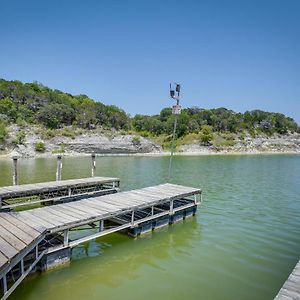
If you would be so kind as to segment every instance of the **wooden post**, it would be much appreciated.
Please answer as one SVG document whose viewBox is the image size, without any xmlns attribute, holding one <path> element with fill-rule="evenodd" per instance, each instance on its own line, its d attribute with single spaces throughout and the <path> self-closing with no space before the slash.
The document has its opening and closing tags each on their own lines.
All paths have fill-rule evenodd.
<svg viewBox="0 0 300 300">
<path fill-rule="evenodd" d="M 134 210 L 132 211 L 131 220 L 131 225 L 134 226 Z"/>
<path fill-rule="evenodd" d="M 63 156 L 59 155 L 57 157 L 57 166 L 56 177 L 56 181 L 60 181 L 62 176 L 61 177 L 62 167 L 62 157 Z"/>
<path fill-rule="evenodd" d="M 13 185 L 18 185 L 18 172 L 17 165 L 18 159 L 15 155 L 13 158 Z"/>
<path fill-rule="evenodd" d="M 93 177 L 95 176 L 96 168 L 96 163 L 95 156 L 96 158 L 95 153 L 92 153 L 91 156 L 92 160 L 91 175 Z"/>
</svg>

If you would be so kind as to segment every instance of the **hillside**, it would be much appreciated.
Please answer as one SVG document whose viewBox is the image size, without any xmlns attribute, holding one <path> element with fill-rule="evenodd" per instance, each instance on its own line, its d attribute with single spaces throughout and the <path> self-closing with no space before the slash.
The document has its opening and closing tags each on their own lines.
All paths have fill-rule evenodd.
<svg viewBox="0 0 300 300">
<path fill-rule="evenodd" d="M 106 105 L 92 99 L 85 95 L 73 95 L 57 90 L 51 89 L 39 83 L 25 83 L 0 79 L 0 148 L 5 152 L 15 151 L 31 156 L 35 153 L 51 152 L 52 153 L 70 151 L 85 153 L 91 151 L 102 153 L 142 153 L 166 150 L 170 148 L 174 117 L 170 108 L 165 108 L 157 115 L 152 116 L 138 115 L 131 117 L 123 110 L 113 105 Z M 267 144 L 271 141 L 277 145 L 281 145 L 280 140 L 284 139 L 283 145 L 289 140 L 287 150 L 296 151 L 294 145 L 298 140 L 299 127 L 294 120 L 280 113 L 273 113 L 256 110 L 239 113 L 224 108 L 206 109 L 194 107 L 183 109 L 178 121 L 177 132 L 177 151 L 189 152 L 193 149 L 218 152 L 228 150 L 247 151 L 256 147 L 252 140 L 268 140 Z M 261 147 L 266 150 L 280 151 L 281 147 L 268 147 Z"/>
</svg>

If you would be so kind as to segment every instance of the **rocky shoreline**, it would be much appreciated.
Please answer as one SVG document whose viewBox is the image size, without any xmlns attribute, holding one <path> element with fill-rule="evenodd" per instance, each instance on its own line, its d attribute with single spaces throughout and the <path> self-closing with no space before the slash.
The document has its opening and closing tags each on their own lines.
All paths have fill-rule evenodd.
<svg viewBox="0 0 300 300">
<path fill-rule="evenodd" d="M 15 145 L 12 141 L 19 129 L 15 126 L 10 128 L 10 134 L 11 140 L 8 140 L 2 147 L 0 157 L 9 157 L 13 156 L 26 157 L 50 157 L 59 154 L 69 156 L 84 155 L 88 155 L 93 152 L 100 155 L 170 155 L 170 151 L 164 151 L 162 147 L 151 140 L 135 134 L 126 134 L 118 132 L 111 132 L 109 135 L 92 132 L 86 132 L 77 136 L 68 137 L 59 135 L 48 139 L 43 139 L 37 130 L 33 128 L 27 128 L 23 130 L 25 135 L 23 143 Z M 211 143 L 204 145 L 198 141 L 194 141 L 178 146 L 176 150 L 176 155 L 195 155 L 238 154 L 277 154 L 281 153 L 292 154 L 300 154 L 300 133 L 292 133 L 294 134 L 268 136 L 262 135 L 256 137 L 246 136 L 243 140 L 237 139 L 232 146 L 216 146 Z M 36 151 L 36 144 L 40 140 L 44 146 L 43 151 Z"/>
</svg>

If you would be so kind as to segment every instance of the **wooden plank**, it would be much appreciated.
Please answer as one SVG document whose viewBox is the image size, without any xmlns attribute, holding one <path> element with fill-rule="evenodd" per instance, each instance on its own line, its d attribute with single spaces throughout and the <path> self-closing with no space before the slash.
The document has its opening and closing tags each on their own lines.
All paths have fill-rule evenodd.
<svg viewBox="0 0 300 300">
<path fill-rule="evenodd" d="M 60 218 L 63 222 L 67 223 L 68 222 L 72 222 L 80 220 L 81 219 L 77 217 L 77 218 L 72 217 L 67 214 L 63 213 L 65 212 L 59 211 L 57 209 L 53 209 L 53 207 L 48 207 L 46 211 L 51 213 L 51 215 L 54 215 Z"/>
<path fill-rule="evenodd" d="M 8 261 L 8 260 L 6 256 L 0 252 L 0 270 Z"/>
<path fill-rule="evenodd" d="M 0 225 L 0 236 L 7 242 L 12 246 L 19 251 L 20 251 L 26 247 L 26 243 L 19 239 L 9 231 L 4 228 L 4 227 Z"/>
<path fill-rule="evenodd" d="M 16 255 L 18 254 L 18 250 L 16 249 L 0 236 L 0 250 L 3 255 L 9 259 L 11 259 Z"/>
<path fill-rule="evenodd" d="M 292 299 L 300 299 L 300 261 L 299 261 L 288 278 L 285 282 L 275 298 L 277 300 L 284 300 L 285 298 Z"/>
<path fill-rule="evenodd" d="M 23 213 L 19 213 L 11 212 L 10 214 L 24 223 L 31 227 L 33 227 L 39 231 L 39 232 L 43 232 L 44 231 L 50 226 L 54 226 L 54 224 L 46 223 L 45 224 L 43 220 L 41 224 L 41 219 L 37 219 L 31 216 L 29 218 L 25 211 L 21 212 Z"/>
<path fill-rule="evenodd" d="M 123 199 L 118 199 L 117 201 L 114 199 L 104 198 L 106 199 L 99 199 L 99 201 L 94 201 L 95 203 L 102 204 L 105 208 L 105 206 L 108 207 L 124 207 L 124 205 L 129 204 L 128 199 L 127 201 Z"/>
<path fill-rule="evenodd" d="M 102 214 L 110 213 L 119 209 L 117 206 L 112 207 L 111 205 L 110 207 L 107 205 L 103 205 L 103 203 L 99 203 L 90 201 L 89 202 L 85 202 L 85 206 L 86 205 L 94 209 L 97 209 L 102 212 Z"/>
<path fill-rule="evenodd" d="M 74 218 L 79 219 L 86 217 L 87 215 L 86 213 L 80 212 L 77 210 L 70 207 L 57 207 L 57 205 L 53 205 L 55 206 L 51 206 L 51 209 L 55 210 L 59 212 L 63 212 L 65 214 Z"/>
<path fill-rule="evenodd" d="M 48 228 L 52 228 L 56 226 L 54 222 L 53 224 L 50 220 L 45 220 L 35 216 L 34 214 L 30 213 L 29 212 L 29 211 L 23 211 L 18 214 L 18 215 L 16 214 L 17 217 L 22 217 L 24 218 L 20 219 L 28 224 L 27 222 L 33 222 L 36 224 L 38 224 L 48 229 Z M 33 210 L 29 210 L 31 211 Z"/>
<path fill-rule="evenodd" d="M 77 203 L 80 201 L 72 203 L 73 207 L 75 207 L 90 214 L 90 216 L 93 216 L 98 215 L 104 213 L 106 213 L 102 211 L 104 210 L 96 209 L 89 207 L 83 203 Z"/>
<path fill-rule="evenodd" d="M 30 226 L 22 222 L 18 219 L 14 217 L 10 214 L 6 213 L 1 213 L 0 216 L 0 225 L 1 223 L 1 219 L 3 218 L 17 227 L 26 232 L 34 238 L 38 237 L 42 231 L 37 230 L 37 229 Z"/>
<path fill-rule="evenodd" d="M 88 218 L 95 217 L 99 215 L 99 213 L 94 210 L 93 210 L 90 208 L 86 207 L 82 204 L 77 203 L 81 201 L 76 201 L 78 202 L 73 202 L 68 204 L 73 208 L 78 210 L 87 214 L 86 218 Z"/>
<path fill-rule="evenodd" d="M 65 224 L 65 222 L 55 215 L 51 214 L 51 212 L 44 211 L 43 209 L 39 208 L 37 209 L 33 209 L 28 211 L 29 214 L 34 216 L 40 219 L 43 219 L 44 221 L 48 221 L 52 223 L 56 226 L 60 226 L 64 224 Z"/>
<path fill-rule="evenodd" d="M 26 244 L 30 244 L 34 239 L 33 237 L 28 234 L 28 233 L 15 226 L 7 221 L 3 219 L 1 221 L 1 225 L 8 231 L 9 231 L 15 236 L 19 239 Z"/>
<path fill-rule="evenodd" d="M 85 202 L 84 205 L 85 206 L 91 209 L 100 213 L 101 214 L 106 214 L 107 212 L 111 212 L 112 210 L 113 209 L 108 209 L 106 206 L 106 209 L 103 205 L 99 205 L 95 204 L 96 203 L 91 201 L 89 202 Z"/>
<path fill-rule="evenodd" d="M 64 209 L 68 211 L 73 213 L 74 212 L 81 216 L 83 218 L 89 217 L 90 215 L 89 213 L 85 212 L 82 211 L 78 209 L 73 207 L 74 206 L 69 205 L 69 203 L 64 203 L 64 207 L 59 207 L 59 209 Z M 54 206 L 57 208 L 59 205 Z"/>
</svg>

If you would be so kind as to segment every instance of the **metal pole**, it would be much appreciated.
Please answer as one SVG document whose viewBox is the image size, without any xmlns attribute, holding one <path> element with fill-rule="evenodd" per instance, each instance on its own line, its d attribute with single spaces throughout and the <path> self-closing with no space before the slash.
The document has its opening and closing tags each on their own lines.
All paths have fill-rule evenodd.
<svg viewBox="0 0 300 300">
<path fill-rule="evenodd" d="M 171 177 L 172 163 L 173 158 L 174 148 L 176 134 L 176 130 L 177 124 L 178 116 L 176 113 L 175 117 L 173 133 L 172 142 L 171 150 L 171 154 L 169 164 L 169 168 L 168 179 L 172 178 Z M 177 105 L 179 105 L 179 99 L 177 99 Z"/>
<path fill-rule="evenodd" d="M 176 114 L 174 124 L 173 135 L 172 139 L 171 154 L 169 164 L 169 170 L 168 177 L 170 180 L 171 176 L 172 163 L 174 150 L 175 138 L 176 133 L 177 121 L 178 116 Z"/>
<path fill-rule="evenodd" d="M 18 159 L 15 155 L 13 158 L 13 185 L 18 185 L 18 172 L 17 165 Z"/>
<path fill-rule="evenodd" d="M 92 160 L 91 175 L 93 177 L 95 176 L 96 168 L 96 166 L 95 153 L 93 153 L 91 154 Z"/>
<path fill-rule="evenodd" d="M 60 181 L 62 177 L 61 175 L 62 169 L 62 157 L 63 156 L 59 155 L 57 157 L 57 166 L 56 177 L 56 181 Z"/>
</svg>

